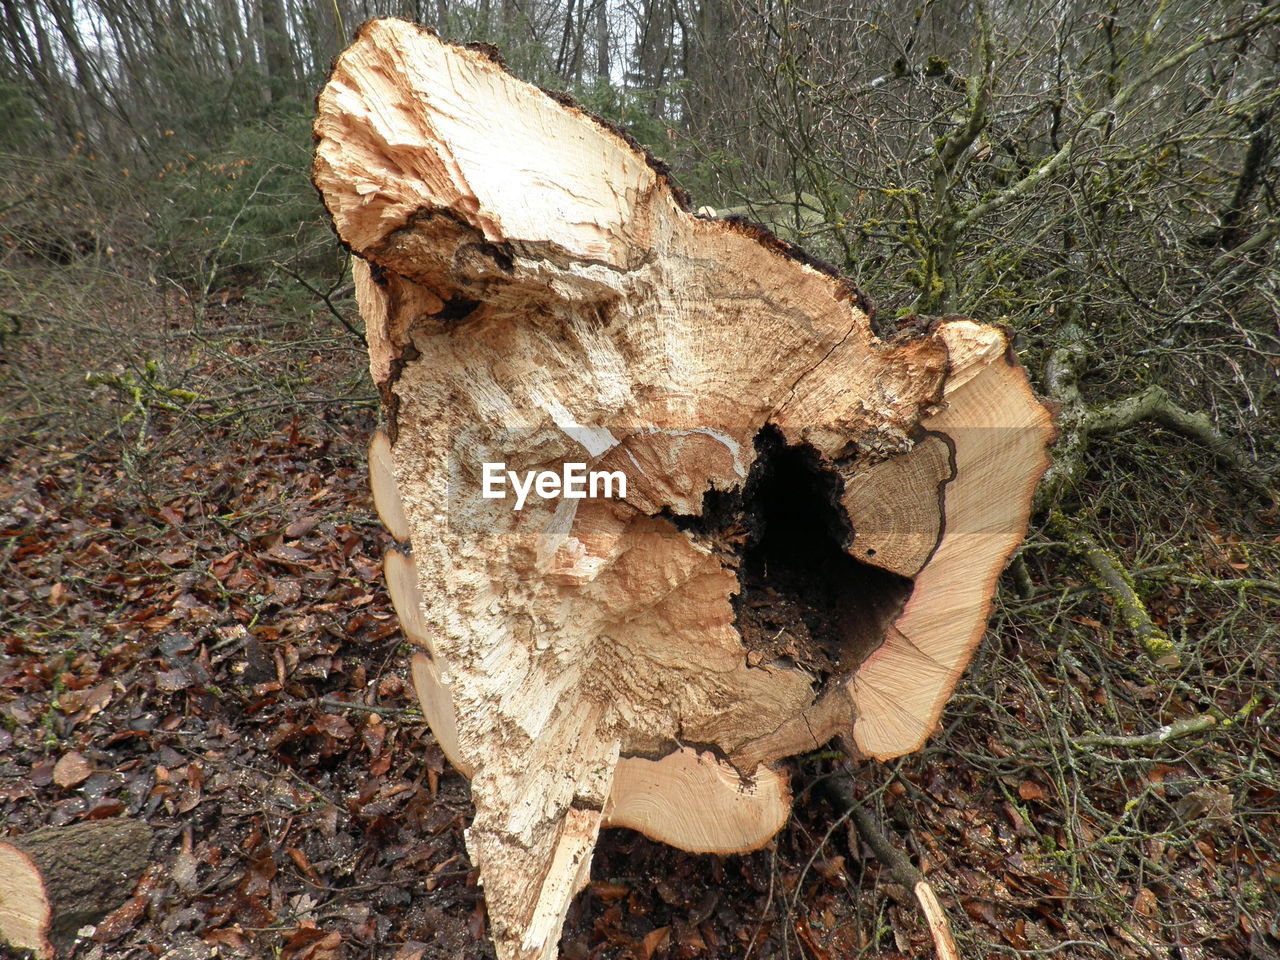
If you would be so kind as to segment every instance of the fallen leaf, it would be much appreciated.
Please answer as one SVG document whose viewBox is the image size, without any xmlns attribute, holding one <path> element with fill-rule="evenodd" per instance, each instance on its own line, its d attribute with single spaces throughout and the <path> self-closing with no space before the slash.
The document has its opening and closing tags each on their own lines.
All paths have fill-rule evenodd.
<svg viewBox="0 0 1280 960">
<path fill-rule="evenodd" d="M 1133 901 L 1133 907 L 1136 913 L 1145 918 L 1149 919 L 1156 916 L 1158 912 L 1158 902 L 1155 893 L 1147 887 L 1143 887 L 1138 892 Z"/>
<path fill-rule="evenodd" d="M 156 674 L 156 689 L 166 693 L 175 693 L 180 690 L 184 690 L 191 685 L 191 676 L 184 670 L 180 668 L 176 670 L 163 670 Z"/>
<path fill-rule="evenodd" d="M 1046 799 L 1047 795 L 1043 788 L 1037 784 L 1031 781 L 1024 781 L 1019 786 L 1018 791 L 1020 798 L 1024 800 L 1042 800 Z"/>
<path fill-rule="evenodd" d="M 664 926 L 651 931 L 645 935 L 641 943 L 639 956 L 641 960 L 651 960 L 655 952 L 665 948 L 670 940 L 670 926 Z"/>
<path fill-rule="evenodd" d="M 118 939 L 134 927 L 145 912 L 148 901 L 146 896 L 134 896 L 98 923 L 95 928 L 93 938 L 97 943 L 109 943 Z"/>
<path fill-rule="evenodd" d="M 630 892 L 630 888 L 620 884 L 603 881 L 595 881 L 590 884 L 590 892 L 601 899 L 607 901 L 616 900 L 626 896 Z"/>
<path fill-rule="evenodd" d="M 93 772 L 92 766 L 82 755 L 75 751 L 70 751 L 61 758 L 53 768 L 52 778 L 57 785 L 65 789 L 74 787 L 85 781 Z"/>
<path fill-rule="evenodd" d="M 306 517 L 294 521 L 287 526 L 285 530 L 285 536 L 292 539 L 300 538 L 314 528 L 317 522 L 317 518 L 313 517 Z"/>
</svg>

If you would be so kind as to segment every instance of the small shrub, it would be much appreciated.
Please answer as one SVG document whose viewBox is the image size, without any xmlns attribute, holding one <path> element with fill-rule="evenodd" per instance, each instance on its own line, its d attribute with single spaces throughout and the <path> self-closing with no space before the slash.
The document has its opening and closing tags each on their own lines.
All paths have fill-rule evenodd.
<svg viewBox="0 0 1280 960">
<path fill-rule="evenodd" d="M 164 275 L 202 290 L 264 277 L 278 261 L 302 273 L 325 269 L 333 262 L 336 246 L 323 209 L 310 182 L 311 147 L 310 116 L 300 109 L 238 127 L 221 147 L 202 156 L 189 152 L 171 161 L 156 177 L 152 212 L 157 252 Z"/>
</svg>

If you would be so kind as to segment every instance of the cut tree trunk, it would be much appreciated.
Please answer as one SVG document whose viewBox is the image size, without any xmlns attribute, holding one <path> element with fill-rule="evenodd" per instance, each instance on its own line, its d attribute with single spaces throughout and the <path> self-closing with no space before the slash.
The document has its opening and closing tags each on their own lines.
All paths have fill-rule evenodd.
<svg viewBox="0 0 1280 960">
<path fill-rule="evenodd" d="M 150 827 L 139 821 L 118 818 L 63 827 L 46 827 L 0 842 L 0 944 L 33 951 L 42 960 L 68 947 L 80 927 L 97 921 L 126 900 L 149 863 L 152 838 Z"/>
<path fill-rule="evenodd" d="M 1022 537 L 1053 429 L 1000 329 L 950 317 L 886 342 L 872 332 L 869 303 L 850 282 L 751 224 L 697 217 L 657 163 L 621 133 L 570 103 L 510 77 L 490 48 L 453 46 L 402 20 L 365 24 L 320 95 L 314 179 L 342 240 L 355 254 L 356 289 L 387 424 L 370 455 L 376 507 L 401 546 L 387 555 L 386 575 L 407 636 L 421 649 L 412 671 L 424 712 L 453 764 L 471 778 L 476 814 L 466 840 L 485 887 L 493 937 L 501 960 L 553 957 L 566 907 L 584 881 L 600 827 L 623 825 L 690 850 L 741 851 L 758 848 L 783 824 L 791 801 L 782 758 L 820 747 L 838 733 L 868 757 L 893 758 L 921 746 L 983 633 L 997 576 Z M 626 493 L 570 499 L 536 487 L 524 501 L 483 497 L 488 463 L 519 473 L 577 465 L 625 476 Z"/>
</svg>

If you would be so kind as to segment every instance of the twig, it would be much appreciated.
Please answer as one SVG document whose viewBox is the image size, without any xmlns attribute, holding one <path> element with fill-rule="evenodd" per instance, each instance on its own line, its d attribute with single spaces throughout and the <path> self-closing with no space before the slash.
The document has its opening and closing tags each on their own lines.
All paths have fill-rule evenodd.
<svg viewBox="0 0 1280 960">
<path fill-rule="evenodd" d="M 1147 734 L 1128 736 L 1105 735 L 1101 734 L 1080 736 L 1071 742 L 1078 746 L 1101 746 L 1119 748 L 1133 748 L 1157 745 L 1209 729 L 1218 723 L 1213 716 L 1205 714 L 1188 718 L 1161 727 Z"/>
<path fill-rule="evenodd" d="M 1274 581 L 1252 578 L 1208 579 L 1198 579 L 1190 577 L 1171 577 L 1170 582 L 1207 588 L 1248 590 L 1253 589 L 1280 593 L 1280 581 Z"/>
<path fill-rule="evenodd" d="M 288 275 L 316 297 L 320 298 L 332 315 L 354 336 L 366 347 L 368 346 L 367 340 L 364 334 L 355 328 L 337 308 L 333 303 L 331 298 L 332 290 L 327 292 L 319 290 L 314 286 L 301 274 L 281 262 L 273 262 L 273 266 L 281 270 Z"/>
<path fill-rule="evenodd" d="M 1209 47 L 1238 37 L 1252 29 L 1270 24 L 1280 18 L 1280 3 L 1272 2 L 1262 7 L 1254 16 L 1219 34 L 1205 35 L 1158 62 L 1146 72 L 1136 77 L 1116 92 L 1109 103 L 1094 110 L 1084 119 L 1079 132 L 1103 127 L 1109 119 L 1119 115 L 1130 100 L 1139 95 L 1144 86 Z M 1065 167 L 1086 139 L 1078 135 L 1068 140 L 1058 151 L 1018 181 L 974 206 L 956 224 L 957 233 L 962 233 L 986 216 L 1031 193 L 1039 184 Z"/>
<path fill-rule="evenodd" d="M 929 927 L 939 960 L 959 960 L 959 953 L 953 937 L 947 917 L 930 884 L 905 854 L 891 843 L 883 828 L 873 815 L 855 799 L 851 780 L 846 776 L 836 776 L 828 782 L 828 791 L 837 804 L 841 805 L 855 825 L 859 834 L 889 871 L 896 882 L 913 892 Z"/>
<path fill-rule="evenodd" d="M 1068 743 L 1077 748 L 1096 747 L 1107 747 L 1121 749 L 1133 749 L 1158 745 L 1206 730 L 1218 724 L 1217 718 L 1209 714 L 1201 714 L 1168 724 L 1146 734 L 1128 736 L 1101 734 L 1088 734 L 1069 739 Z M 1016 741 L 1015 746 L 1019 750 L 1034 746 L 1043 746 L 1051 743 L 1047 737 Z"/>
<path fill-rule="evenodd" d="M 407 708 L 383 706 L 374 706 L 327 697 L 317 698 L 317 703 L 322 706 L 338 709 L 346 709 L 383 715 L 398 715 L 421 718 L 421 712 L 414 708 Z"/>
</svg>

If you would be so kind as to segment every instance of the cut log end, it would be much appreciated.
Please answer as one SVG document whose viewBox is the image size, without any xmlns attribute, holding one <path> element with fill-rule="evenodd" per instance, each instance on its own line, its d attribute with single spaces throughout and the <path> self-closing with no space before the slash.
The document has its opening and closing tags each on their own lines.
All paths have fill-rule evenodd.
<svg viewBox="0 0 1280 960">
<path fill-rule="evenodd" d="M 49 939 L 52 916 L 51 905 L 38 865 L 19 848 L 8 843 L 0 843 L 0 944 L 6 943 L 15 948 L 31 950 L 41 959 L 53 956 L 53 946 Z"/>
<path fill-rule="evenodd" d="M 613 787 L 605 812 L 605 826 L 630 828 L 658 841 L 695 853 L 742 853 L 763 847 L 782 827 L 790 812 L 791 796 L 786 777 L 768 766 L 759 766 L 752 777 L 744 777 L 728 762 L 686 746 L 656 760 L 634 757 L 622 758 L 615 773 Z"/>
<path fill-rule="evenodd" d="M 53 957 L 71 941 L 79 928 L 94 922 L 121 904 L 128 896 L 149 862 L 152 834 L 149 826 L 139 821 L 124 819 L 100 821 L 63 827 L 46 827 L 0 842 L 0 948 L 5 944 L 32 952 L 42 960 Z"/>
<path fill-rule="evenodd" d="M 377 429 L 369 445 L 368 457 L 370 470 L 370 484 L 378 516 L 390 534 L 399 542 L 407 543 L 410 535 L 408 522 L 395 477 L 394 466 L 390 441 L 385 430 Z"/>
<path fill-rule="evenodd" d="M 380 517 L 413 551 L 390 550 L 384 571 L 407 637 L 428 652 L 412 668 L 423 711 L 450 760 L 471 777 L 476 816 L 467 845 L 482 874 L 499 958 L 547 957 L 601 826 L 628 826 L 690 850 L 755 850 L 783 823 L 791 799 L 776 762 L 844 733 L 864 754 L 886 758 L 916 749 L 929 734 L 983 632 L 997 575 L 1021 538 L 1053 429 L 1000 329 L 951 319 L 891 345 L 874 336 L 865 303 L 843 282 L 754 227 L 693 216 L 639 150 L 579 110 L 509 76 L 493 58 L 449 45 L 399 20 L 366 24 L 320 96 L 314 178 L 342 239 L 357 253 L 356 289 L 389 432 L 370 447 L 371 478 Z M 569 494 L 572 467 L 623 480 L 610 492 Z M 545 489 L 533 474 L 559 473 Z"/>
</svg>

